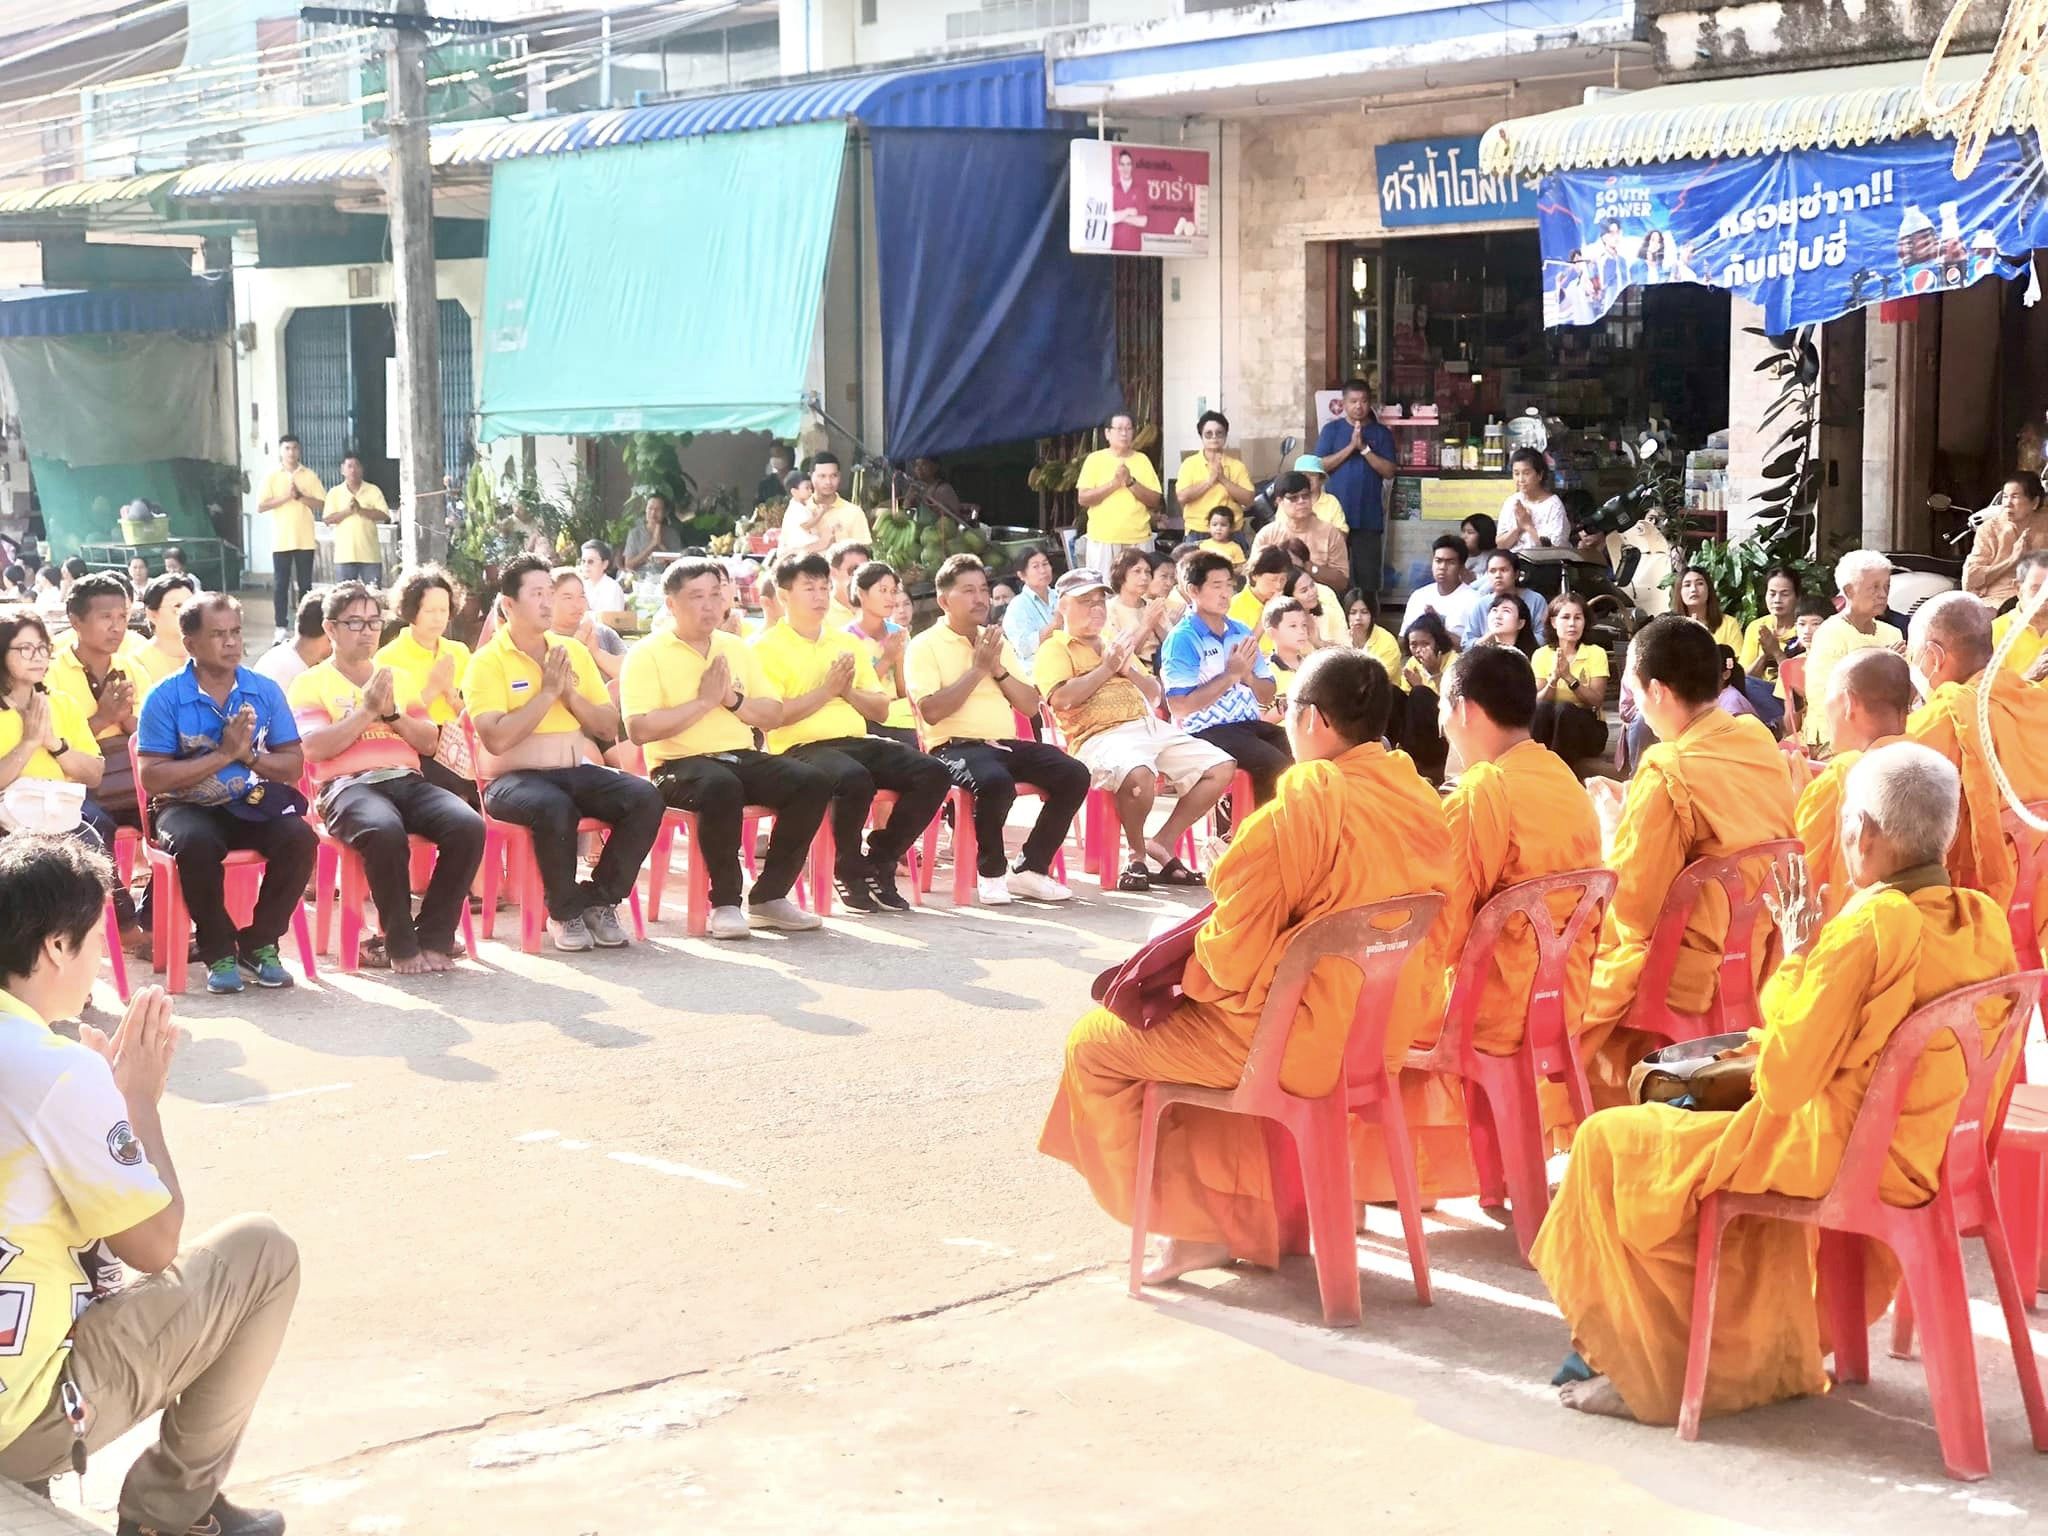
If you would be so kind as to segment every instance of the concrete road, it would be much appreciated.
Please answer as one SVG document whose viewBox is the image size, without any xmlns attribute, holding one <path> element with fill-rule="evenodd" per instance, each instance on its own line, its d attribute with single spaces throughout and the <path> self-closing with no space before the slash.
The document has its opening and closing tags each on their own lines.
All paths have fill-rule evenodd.
<svg viewBox="0 0 2048 1536">
<path fill-rule="evenodd" d="M 290 993 L 183 1000 L 189 1031 L 165 1117 L 198 1226 L 251 1207 L 273 1211 L 301 1241 L 306 1283 L 286 1350 L 235 1470 L 237 1496 L 286 1506 L 299 1536 L 617 1536 L 637 1532 L 1154 1531 L 1179 1518 L 1227 1529 L 1576 1532 L 2007 1530 L 2048 1511 L 2048 1462 L 2030 1454 L 1995 1310 L 1982 1309 L 1981 1363 L 1997 1476 L 1969 1489 L 1943 1479 L 1918 1368 L 1878 1356 L 1872 1385 L 1711 1424 L 1704 1443 L 1563 1412 L 1544 1383 L 1566 1345 L 1561 1322 L 1504 1230 L 1472 1206 L 1449 1206 L 1433 1220 L 1437 1305 L 1416 1306 L 1399 1249 L 1381 1230 L 1364 1238 L 1366 1325 L 1348 1333 L 1320 1328 L 1309 1268 L 1215 1274 L 1137 1302 L 1122 1293 L 1125 1232 L 1096 1209 L 1076 1175 L 1033 1151 L 1066 1034 L 1093 973 L 1183 907 L 1166 898 L 1096 895 L 1066 908 L 920 912 L 732 946 L 685 939 L 666 921 L 644 947 L 561 960 L 491 946 L 454 978 L 327 975 Z M 133 1437 L 94 1460 L 82 1508 L 106 1526 Z"/>
</svg>

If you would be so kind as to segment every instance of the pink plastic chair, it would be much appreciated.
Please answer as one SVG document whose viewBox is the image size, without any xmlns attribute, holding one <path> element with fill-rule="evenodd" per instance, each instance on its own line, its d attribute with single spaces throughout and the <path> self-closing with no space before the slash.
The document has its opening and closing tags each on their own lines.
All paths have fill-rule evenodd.
<svg viewBox="0 0 2048 1536">
<path fill-rule="evenodd" d="M 1582 1121 L 1594 1112 L 1589 1087 L 1564 1017 L 1565 972 L 1575 943 L 1613 895 L 1618 877 L 1604 868 L 1563 872 L 1519 883 L 1496 894 L 1476 914 L 1457 969 L 1441 1035 L 1430 1049 L 1410 1051 L 1408 1068 L 1456 1075 L 1478 1094 L 1467 1093 L 1468 1129 L 1483 1204 L 1498 1205 L 1505 1187 L 1522 1256 L 1526 1260 L 1548 1207 L 1549 1195 L 1537 1085 L 1540 1080 L 1562 1081 L 1575 1115 Z M 1494 1056 L 1476 1050 L 1471 1042 L 1480 1002 L 1504 928 L 1518 918 L 1537 944 L 1537 968 L 1527 1003 L 1523 1041 L 1511 1056 Z M 1577 902 L 1560 932 L 1550 906 L 1550 896 L 1577 891 Z"/>
<path fill-rule="evenodd" d="M 1769 941 L 1773 931 L 1762 901 L 1773 872 L 1788 878 L 1792 860 L 1804 858 L 1800 840 L 1788 838 L 1758 842 L 1727 856 L 1700 858 L 1687 865 L 1670 887 L 1658 920 L 1625 1028 L 1657 1034 L 1673 1043 L 1761 1026 L 1762 1021 L 1750 959 L 1755 944 Z M 1671 1008 L 1667 998 L 1688 923 L 1703 889 L 1711 882 L 1718 883 L 1727 897 L 1729 918 L 1714 996 L 1705 1014 L 1687 1014 Z M 1753 890 L 1746 891 L 1745 867 L 1768 859 Z"/>
<path fill-rule="evenodd" d="M 1156 1082 L 1145 1085 L 1132 1223 L 1130 1294 L 1141 1294 L 1161 1117 L 1170 1106 L 1183 1104 L 1275 1122 L 1291 1136 L 1296 1157 L 1288 1160 L 1278 1137 L 1267 1137 L 1285 1252 L 1298 1252 L 1304 1215 L 1325 1319 L 1330 1326 L 1355 1325 L 1361 1320 L 1348 1121 L 1355 1112 L 1378 1122 L 1395 1183 L 1416 1291 L 1423 1305 L 1431 1300 L 1418 1180 L 1397 1084 L 1384 1063 L 1384 1033 L 1400 972 L 1443 906 L 1443 896 L 1425 892 L 1319 917 L 1292 935 L 1268 993 L 1238 1087 L 1231 1090 Z M 1311 972 L 1324 960 L 1340 960 L 1360 970 L 1362 980 L 1338 1080 L 1327 1094 L 1314 1099 L 1293 1095 L 1279 1085 L 1283 1062 Z"/>
<path fill-rule="evenodd" d="M 2044 1234 L 2048 1234 L 2048 1086 L 2027 1084 L 2022 1056 L 1996 1155 L 1996 1173 L 2009 1240 L 2024 1291 L 2031 1298 L 2048 1287 L 2048 1252 L 2044 1252 Z M 2040 969 L 2044 965 L 2035 910 L 2039 884 L 2048 867 L 2048 839 L 2008 809 L 2002 818 L 2005 837 L 2013 851 L 2017 877 L 2014 897 L 2006 909 L 2011 936 L 2021 969 Z M 2048 816 L 2048 802 L 2034 802 L 2027 808 L 2038 816 Z"/>
<path fill-rule="evenodd" d="M 807 883 L 811 893 L 811 910 L 822 916 L 829 916 L 832 910 L 836 867 L 836 840 L 829 811 L 815 838 L 805 879 L 799 883 L 799 890 Z M 924 863 L 923 844 L 940 819 L 935 811 L 932 823 L 913 840 L 905 855 L 909 868 L 912 904 L 921 905 L 924 883 L 922 873 Z M 867 825 L 885 822 L 897 803 L 895 792 L 877 789 L 871 804 Z"/>
<path fill-rule="evenodd" d="M 125 956 L 121 941 L 122 937 L 115 908 L 111 896 L 105 904 L 104 925 L 106 951 L 116 991 L 121 1002 L 126 1003 L 131 995 L 126 971 Z"/>
<path fill-rule="evenodd" d="M 181 995 L 186 985 L 192 925 L 172 853 L 154 844 L 152 815 L 148 795 L 142 789 L 142 774 L 136 742 L 131 736 L 129 750 L 142 824 L 140 847 L 145 856 L 154 891 L 152 899 L 152 970 L 165 975 L 168 992 Z M 223 862 L 225 900 L 228 911 L 238 924 L 246 925 L 258 896 L 266 861 L 254 851 L 229 851 Z M 295 906 L 290 926 L 304 976 L 310 981 L 316 975 L 313 945 L 303 904 Z"/>
<path fill-rule="evenodd" d="M 1901 1306 L 1909 1305 L 1925 1328 L 1924 1363 L 1943 1460 L 1952 1478 L 1980 1480 L 1991 1470 L 1960 1239 L 1974 1235 L 1984 1242 L 2006 1321 L 2034 1448 L 2048 1453 L 2048 1418 L 2022 1297 L 1992 1186 L 1987 1142 L 1994 1140 L 1993 1089 L 2017 1060 L 2027 1022 L 2048 976 L 2033 970 L 1959 989 L 1915 1011 L 1897 1028 L 1878 1061 L 1830 1191 L 1816 1200 L 1769 1194 L 1714 1193 L 1701 1202 L 1690 1346 L 1677 1434 L 1696 1440 L 1706 1385 L 1723 1234 L 1729 1222 L 1746 1217 L 1788 1220 L 1820 1228 L 1819 1300 L 1834 1349 L 1836 1379 L 1844 1384 L 1868 1381 L 1868 1348 L 1862 1243 L 1877 1241 L 1894 1253 L 1903 1268 Z M 1921 1207 L 1898 1207 L 1882 1200 L 1880 1186 L 1910 1081 L 1932 1039 L 1942 1033 L 1956 1038 L 1969 1081 L 1944 1153 L 1936 1194 Z M 1986 1046 L 1977 1013 L 1981 1004 L 2001 998 L 2013 1006 Z"/>
<path fill-rule="evenodd" d="M 340 969 L 347 974 L 359 971 L 361 938 L 366 925 L 366 907 L 369 896 L 367 872 L 360 856 L 319 822 L 320 847 L 316 868 L 317 888 L 314 933 L 316 950 L 323 955 L 333 955 L 333 922 L 337 904 L 340 912 Z M 408 835 L 414 886 L 422 883 L 418 870 L 430 871 L 438 850 L 424 836 Z M 461 918 L 463 942 L 471 958 L 478 956 L 474 921 L 465 901 Z"/>
<path fill-rule="evenodd" d="M 950 788 L 946 803 L 953 807 L 953 902 L 956 907 L 977 905 L 978 838 L 974 824 L 974 796 L 968 791 L 957 786 Z M 944 817 L 936 815 L 924 832 L 919 889 L 924 895 L 929 893 L 934 882 L 938 835 Z M 1067 880 L 1064 847 L 1052 858 L 1052 878 L 1063 883 Z M 1020 781 L 1016 785 L 1017 798 L 1044 797 L 1041 788 Z"/>
</svg>

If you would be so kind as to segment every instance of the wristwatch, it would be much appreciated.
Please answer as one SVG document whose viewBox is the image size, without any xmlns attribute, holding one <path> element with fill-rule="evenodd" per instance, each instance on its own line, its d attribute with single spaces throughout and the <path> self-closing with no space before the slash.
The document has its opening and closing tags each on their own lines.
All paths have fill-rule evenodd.
<svg viewBox="0 0 2048 1536">
<path fill-rule="evenodd" d="M 382 714 L 378 717 L 381 722 L 387 724 L 391 724 L 400 720 L 401 716 L 400 712 L 392 712 L 390 713 Z"/>
</svg>

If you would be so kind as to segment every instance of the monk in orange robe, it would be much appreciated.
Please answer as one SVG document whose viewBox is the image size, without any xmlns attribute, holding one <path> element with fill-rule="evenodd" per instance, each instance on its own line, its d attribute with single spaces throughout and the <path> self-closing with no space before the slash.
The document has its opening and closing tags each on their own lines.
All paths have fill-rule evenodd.
<svg viewBox="0 0 2048 1536">
<path fill-rule="evenodd" d="M 1981 601 L 1962 593 L 1946 593 L 1924 603 L 1913 616 L 1909 634 L 1909 660 L 1932 689 L 1927 701 L 1908 719 L 1907 737 L 1940 753 L 1959 769 L 1961 780 L 1961 827 L 1947 863 L 1958 885 L 1987 893 L 2004 909 L 2014 897 L 2018 875 L 2012 853 L 2003 836 L 2002 819 L 2007 802 L 1996 781 L 1976 724 L 1980 691 L 1988 687 L 1993 742 L 1999 762 L 2021 800 L 2031 803 L 2048 799 L 2048 692 L 2006 669 L 1990 675 L 1992 613 Z M 2036 914 L 2048 935 L 2048 908 L 2037 896 Z"/>
<path fill-rule="evenodd" d="M 1824 918 L 1834 916 L 1853 892 L 1842 859 L 1839 839 L 1843 790 L 1847 774 L 1865 751 L 1903 738 L 1914 698 L 1910 669 L 1904 659 L 1887 650 L 1869 649 L 1852 652 L 1830 673 L 1827 698 L 1821 702 L 1829 722 L 1833 754 L 1799 794 L 1795 827 L 1804 847 L 1809 881 L 1821 901 Z"/>
<path fill-rule="evenodd" d="M 1531 1256 L 1571 1328 L 1574 1351 L 1560 1375 L 1566 1406 L 1659 1424 L 1675 1423 L 1682 1396 L 1692 1308 L 1699 1203 L 1709 1193 L 1729 1191 L 1818 1198 L 1835 1178 L 1858 1109 L 1887 1040 L 1912 1011 L 1958 988 L 2017 969 L 2002 912 L 1983 894 L 1954 887 L 1940 861 L 1955 832 L 1957 770 L 1927 749 L 1898 742 L 1866 752 L 1847 776 L 1841 843 L 1856 894 L 1825 927 L 1807 886 L 1774 906 L 1787 957 L 1761 993 L 1765 1027 L 1752 1033 L 1756 1096 L 1737 1112 L 1700 1112 L 1657 1104 L 1602 1110 L 1582 1126 L 1562 1185 Z M 1816 1293 L 1814 1228 L 1748 1219 L 1726 1229 L 1704 1412 L 1716 1415 L 1828 1389 Z M 1958 1048 L 1944 1037 L 1929 1048 L 1911 1081 L 1880 1190 L 1887 1202 L 1910 1207 L 1930 1199 L 1967 1079 Z M 1887 1253 L 1866 1244 L 1870 1321 L 1887 1307 L 1898 1271 Z M 1982 1019 L 1988 1043 L 2005 1010 L 1991 1003 Z"/>
<path fill-rule="evenodd" d="M 1517 882 L 1601 864 L 1600 829 L 1591 801 L 1564 759 L 1531 738 L 1538 689 L 1528 661 L 1514 648 L 1483 646 L 1466 651 L 1444 674 L 1441 708 L 1442 730 L 1465 766 L 1444 805 L 1452 846 L 1450 897 L 1431 942 L 1445 960 L 1447 999 L 1475 914 L 1492 897 Z M 1416 1136 L 1418 1168 L 1425 1200 L 1475 1194 L 1478 1186 L 1463 1118 L 1464 1084 L 1457 1077 L 1409 1071 L 1401 1079 L 1409 1125 L 1438 1133 Z M 1519 1049 L 1538 956 L 1535 935 L 1517 918 L 1500 934 L 1481 993 L 1473 1040 L 1477 1051 L 1506 1056 Z M 1394 1188 L 1376 1129 L 1353 1122 L 1354 1192 L 1362 1201 L 1391 1201 Z M 1564 987 L 1565 1018 L 1577 1019 L 1585 1007 L 1597 928 L 1587 926 L 1569 958 Z M 1554 921 L 1561 926 L 1577 904 L 1576 891 L 1549 898 Z M 1440 1018 L 1417 1029 L 1419 1047 L 1435 1039 Z"/>
<path fill-rule="evenodd" d="M 1313 919 L 1405 894 L 1447 889 L 1451 848 L 1439 800 L 1406 756 L 1380 746 L 1393 694 L 1385 672 L 1365 653 L 1333 648 L 1311 654 L 1289 689 L 1287 727 L 1297 763 L 1279 779 L 1274 799 L 1246 820 L 1209 878 L 1216 908 L 1200 929 L 1184 977 L 1185 999 L 1168 1017 L 1149 1029 L 1133 1029 L 1103 1008 L 1086 1013 L 1069 1036 L 1061 1082 L 1039 1148 L 1081 1171 L 1101 1207 L 1122 1222 L 1131 1219 L 1144 1088 L 1148 1080 L 1233 1088 L 1241 1077 L 1262 1006 L 1292 934 Z M 1274 1267 L 1280 1258 L 1280 1235 L 1263 1127 L 1256 1120 L 1182 1106 L 1169 1111 L 1160 1130 L 1152 1226 L 1171 1240 L 1147 1278 L 1156 1281 L 1239 1258 Z M 1327 962 L 1312 973 L 1282 1064 L 1281 1085 L 1304 1097 L 1326 1094 L 1337 1081 L 1360 986 L 1356 969 Z M 1384 1042 L 1390 1063 L 1403 1058 L 1419 1021 L 1442 1017 L 1442 966 L 1418 951 L 1405 967 Z"/>
<path fill-rule="evenodd" d="M 1732 854 L 1757 842 L 1794 836 L 1795 797 L 1786 761 L 1764 727 L 1752 717 L 1733 718 L 1717 707 L 1721 661 L 1712 635 L 1694 621 L 1669 614 L 1649 622 L 1631 641 L 1630 669 L 1640 710 L 1658 737 L 1626 787 L 1604 778 L 1588 781 L 1618 883 L 1598 939 L 1587 1011 L 1576 1033 L 1596 1108 L 1625 1103 L 1628 1070 L 1645 1054 L 1665 1043 L 1661 1037 L 1624 1027 L 1663 905 L 1676 876 L 1695 858 Z M 1693 908 L 1668 991 L 1668 1006 L 1687 1013 L 1702 1013 L 1712 1002 L 1728 921 L 1727 899 L 1718 885 L 1708 885 Z M 1761 981 L 1769 946 L 1756 945 L 1754 964 Z"/>
</svg>

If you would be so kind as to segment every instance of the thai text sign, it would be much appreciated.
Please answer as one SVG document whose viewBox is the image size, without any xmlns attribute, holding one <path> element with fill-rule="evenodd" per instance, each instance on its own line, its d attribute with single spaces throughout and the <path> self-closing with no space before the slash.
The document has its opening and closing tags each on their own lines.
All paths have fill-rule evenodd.
<svg viewBox="0 0 2048 1536">
<path fill-rule="evenodd" d="M 1543 180 L 1539 232 L 1545 272 L 1545 325 L 1586 324 L 1600 320 L 1629 287 L 1691 281 L 1726 289 L 1760 305 L 1765 329 L 1774 334 L 1883 301 L 1961 288 L 1988 276 L 2015 278 L 2036 246 L 2048 242 L 2048 210 L 2040 141 L 2032 135 L 1994 138 L 1972 177 L 1958 183 L 1951 171 L 1952 144 L 1929 139 L 1771 155 L 1553 174 Z"/>
<path fill-rule="evenodd" d="M 1210 157 L 1207 151 L 1148 146 L 1102 140 L 1075 139 L 1070 148 L 1070 250 L 1079 253 L 1125 254 L 1167 257 L 1202 257 L 1208 254 L 1209 228 Z"/>
<path fill-rule="evenodd" d="M 1448 137 L 1379 145 L 1375 152 L 1382 226 L 1392 228 L 1536 219 L 1539 210 L 1536 183 L 1482 173 L 1479 168 L 1479 137 Z"/>
</svg>

